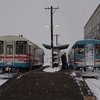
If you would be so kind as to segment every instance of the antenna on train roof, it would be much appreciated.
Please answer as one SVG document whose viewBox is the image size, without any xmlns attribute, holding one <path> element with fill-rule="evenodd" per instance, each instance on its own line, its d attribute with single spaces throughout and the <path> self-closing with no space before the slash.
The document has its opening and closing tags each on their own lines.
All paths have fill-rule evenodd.
<svg viewBox="0 0 100 100">
<path fill-rule="evenodd" d="M 18 36 L 23 37 L 22 33 L 21 35 Z"/>
</svg>

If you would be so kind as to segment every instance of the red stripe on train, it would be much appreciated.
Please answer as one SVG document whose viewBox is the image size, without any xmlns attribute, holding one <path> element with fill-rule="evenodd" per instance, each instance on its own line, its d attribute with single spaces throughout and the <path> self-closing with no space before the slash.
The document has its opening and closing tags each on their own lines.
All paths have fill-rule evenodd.
<svg viewBox="0 0 100 100">
<path fill-rule="evenodd" d="M 0 58 L 28 58 L 28 56 L 13 56 L 15 57 L 11 56 L 7 56 L 3 57 L 5 56 L 0 56 Z"/>
</svg>

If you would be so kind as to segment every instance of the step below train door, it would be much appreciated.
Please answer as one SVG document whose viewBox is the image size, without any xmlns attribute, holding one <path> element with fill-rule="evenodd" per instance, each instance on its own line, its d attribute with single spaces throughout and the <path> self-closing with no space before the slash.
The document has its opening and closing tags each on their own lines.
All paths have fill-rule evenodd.
<svg viewBox="0 0 100 100">
<path fill-rule="evenodd" d="M 85 58 L 86 66 L 94 66 L 94 45 L 92 43 L 88 43 L 87 45 L 86 43 L 85 52 Z"/>
</svg>

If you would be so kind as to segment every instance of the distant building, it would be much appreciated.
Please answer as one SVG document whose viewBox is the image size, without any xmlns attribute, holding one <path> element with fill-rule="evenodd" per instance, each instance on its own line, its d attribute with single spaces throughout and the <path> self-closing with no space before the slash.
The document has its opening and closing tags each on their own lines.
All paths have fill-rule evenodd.
<svg viewBox="0 0 100 100">
<path fill-rule="evenodd" d="M 84 28 L 84 39 L 100 39 L 100 3 L 90 18 L 86 24 Z"/>
</svg>

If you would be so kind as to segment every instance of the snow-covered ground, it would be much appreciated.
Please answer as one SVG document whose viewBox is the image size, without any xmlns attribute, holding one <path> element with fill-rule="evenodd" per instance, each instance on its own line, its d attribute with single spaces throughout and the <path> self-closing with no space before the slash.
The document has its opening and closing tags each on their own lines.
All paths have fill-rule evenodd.
<svg viewBox="0 0 100 100">
<path fill-rule="evenodd" d="M 6 82 L 8 80 L 6 79 L 0 79 L 0 86 Z M 0 76 L 1 76 L 1 75 L 0 74 Z"/>
<path fill-rule="evenodd" d="M 13 74 L 9 74 L 5 73 L 6 74 L 0 74 L 0 86 L 5 83 L 8 79 L 13 77 Z"/>
<path fill-rule="evenodd" d="M 94 79 L 85 79 L 85 81 L 88 85 L 91 91 L 97 99 L 98 100 L 100 100 L 100 80 Z"/>
<path fill-rule="evenodd" d="M 90 72 L 88 74 L 84 72 L 85 73 L 84 76 L 86 74 L 91 76 L 94 75 L 99 79 L 94 79 L 88 78 L 90 79 L 86 78 L 85 81 L 90 89 L 92 93 L 93 93 L 96 98 L 96 100 L 100 100 L 100 94 L 99 96 L 100 92 L 100 72 L 95 73 L 97 72 L 94 73 Z M 50 64 L 46 63 L 48 64 L 46 64 L 43 66 L 49 65 L 49 67 L 46 68 L 42 71 L 47 72 L 49 72 L 53 73 L 58 71 L 61 70 L 61 66 L 52 68 L 53 67 L 50 67 Z M 13 76 L 10 74 L 0 74 L 0 85 L 4 84 L 8 79 L 2 79 L 4 78 L 8 78 Z M 76 72 L 74 70 L 71 75 L 72 76 L 76 76 Z M 80 78 L 76 78 L 76 80 L 80 80 L 81 79 L 82 81 L 82 77 Z M 66 71 L 65 74 L 67 73 Z"/>
<path fill-rule="evenodd" d="M 86 77 L 90 77 L 94 76 L 98 79 L 92 78 L 86 78 L 84 79 L 92 93 L 93 93 L 94 97 L 96 97 L 96 100 L 100 100 L 100 94 L 99 96 L 100 92 L 100 72 L 95 72 L 89 71 L 87 72 L 82 72 L 81 74 Z M 76 72 L 74 70 L 71 75 L 72 76 L 76 76 Z M 77 78 L 76 79 L 78 83 L 78 79 L 79 80 L 83 81 L 83 78 L 81 77 Z"/>
</svg>

